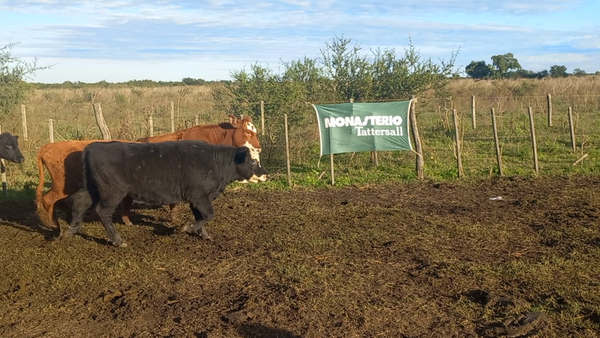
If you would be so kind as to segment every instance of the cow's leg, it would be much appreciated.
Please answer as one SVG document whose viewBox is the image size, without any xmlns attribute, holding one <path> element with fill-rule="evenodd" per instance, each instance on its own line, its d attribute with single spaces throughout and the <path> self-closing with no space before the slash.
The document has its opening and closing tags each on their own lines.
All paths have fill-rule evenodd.
<svg viewBox="0 0 600 338">
<path fill-rule="evenodd" d="M 211 202 L 208 198 L 205 198 L 200 201 L 189 203 L 195 218 L 195 224 L 192 226 L 188 224 L 182 226 L 181 230 L 182 232 L 193 233 L 197 232 L 200 230 L 203 238 L 207 240 L 212 240 L 211 236 L 208 233 L 204 225 L 207 222 L 213 220 L 215 216 L 215 212 Z"/>
<path fill-rule="evenodd" d="M 129 214 L 130 216 L 130 210 L 133 203 L 133 198 L 128 195 L 122 200 L 123 211 L 122 214 L 122 220 L 124 224 L 130 226 L 134 224 L 130 221 Z"/>
<path fill-rule="evenodd" d="M 112 216 L 121 199 L 115 199 L 113 200 L 102 200 L 98 203 L 96 207 L 96 211 L 99 216 L 104 227 L 110 240 L 113 244 L 118 247 L 125 247 L 127 246 L 117 232 L 115 227 L 112 221 Z"/>
<path fill-rule="evenodd" d="M 49 227 L 53 226 L 57 228 L 59 227 L 59 223 L 57 217 L 55 213 L 55 205 L 57 201 L 68 196 L 57 192 L 53 190 L 49 190 L 42 198 L 42 204 L 45 211 L 45 215 L 39 214 L 40 219 L 45 226 Z"/>
<path fill-rule="evenodd" d="M 86 211 L 92 206 L 93 202 L 91 197 L 86 189 L 81 189 L 71 196 L 72 202 L 72 213 L 70 227 L 67 229 L 60 228 L 60 237 L 63 238 L 71 237 L 73 235 L 80 232 L 83 219 Z"/>
<path fill-rule="evenodd" d="M 178 216 L 178 212 L 179 208 L 177 204 L 170 204 L 169 207 L 170 208 L 171 220 L 172 223 L 178 223 L 179 218 Z"/>
</svg>

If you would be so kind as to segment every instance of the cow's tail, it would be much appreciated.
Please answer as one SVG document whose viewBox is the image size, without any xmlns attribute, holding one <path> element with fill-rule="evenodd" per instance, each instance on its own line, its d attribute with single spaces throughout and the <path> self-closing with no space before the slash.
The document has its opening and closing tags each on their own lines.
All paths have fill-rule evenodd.
<svg viewBox="0 0 600 338">
<path fill-rule="evenodd" d="M 45 175 L 44 168 L 45 164 L 43 159 L 43 155 L 45 152 L 43 147 L 38 153 L 36 158 L 37 162 L 38 169 L 39 181 L 36 191 L 36 199 L 37 213 L 39 218 L 42 223 L 47 226 L 52 224 L 51 214 L 50 216 L 48 212 L 43 203 L 43 195 L 42 197 L 45 181 Z"/>
<path fill-rule="evenodd" d="M 92 204 L 96 204 L 99 199 L 99 195 L 98 186 L 96 181 L 92 173 L 90 162 L 89 153 L 88 149 L 84 149 L 83 155 L 84 169 L 84 175 L 83 182 L 92 200 Z"/>
</svg>

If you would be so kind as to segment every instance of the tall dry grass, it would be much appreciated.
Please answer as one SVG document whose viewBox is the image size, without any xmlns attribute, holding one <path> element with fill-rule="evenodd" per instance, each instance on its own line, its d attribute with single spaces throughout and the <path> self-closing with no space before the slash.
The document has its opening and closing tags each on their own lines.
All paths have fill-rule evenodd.
<svg viewBox="0 0 600 338">
<path fill-rule="evenodd" d="M 477 107 L 484 110 L 494 107 L 501 111 L 512 111 L 524 109 L 530 106 L 535 110 L 541 111 L 546 109 L 546 98 L 548 94 L 552 94 L 553 104 L 558 110 L 571 106 L 578 111 L 584 112 L 597 110 L 600 105 L 600 76 L 596 75 L 580 77 L 532 79 L 498 80 L 484 80 L 460 79 L 451 81 L 448 87 L 448 93 L 452 99 L 446 100 L 444 107 L 461 109 L 470 108 L 472 95 L 476 97 Z"/>
<path fill-rule="evenodd" d="M 205 86 L 188 87 L 125 88 L 124 88 L 48 89 L 35 90 L 25 103 L 27 116 L 29 144 L 40 145 L 48 141 L 48 120 L 53 119 L 55 135 L 55 141 L 75 139 L 93 139 L 101 136 L 95 122 L 92 105 L 93 102 L 101 104 L 103 114 L 113 137 L 132 140 L 148 134 L 147 115 L 152 114 L 154 122 L 154 134 L 170 133 L 170 124 L 171 102 L 173 102 L 175 124 L 176 130 L 192 126 L 196 115 L 199 115 L 199 123 L 211 123 L 224 120 L 212 99 L 211 87 Z M 21 112 L 19 108 L 3 122 L 5 130 L 21 131 Z"/>
<path fill-rule="evenodd" d="M 214 87 L 206 86 L 192 86 L 188 87 L 114 88 L 54 89 L 40 89 L 33 92 L 23 104 L 25 105 L 28 141 L 24 140 L 23 133 L 21 107 L 16 107 L 12 113 L 1 121 L 2 130 L 20 135 L 20 147 L 27 159 L 23 165 L 7 165 L 9 186 L 30 189 L 37 184 L 37 169 L 35 163 L 37 149 L 50 141 L 49 130 L 49 119 L 53 120 L 55 142 L 77 139 L 98 139 L 102 136 L 94 118 L 92 102 L 101 103 L 103 114 L 113 138 L 133 140 L 149 134 L 147 114 L 152 114 L 155 135 L 171 132 L 171 103 L 173 101 L 175 129 L 178 130 L 193 126 L 198 114 L 198 123 L 205 124 L 227 121 L 227 117 L 221 108 L 214 102 L 212 94 Z"/>
</svg>

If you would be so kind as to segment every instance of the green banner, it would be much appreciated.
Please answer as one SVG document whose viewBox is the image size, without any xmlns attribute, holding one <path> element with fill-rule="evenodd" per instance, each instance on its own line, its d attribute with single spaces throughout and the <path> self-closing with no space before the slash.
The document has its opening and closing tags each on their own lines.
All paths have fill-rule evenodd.
<svg viewBox="0 0 600 338">
<path fill-rule="evenodd" d="M 409 134 L 409 114 L 411 101 L 405 101 L 370 103 L 352 103 L 321 105 L 314 105 L 319 125 L 321 149 L 321 155 L 352 152 L 375 151 L 412 150 Z"/>
</svg>

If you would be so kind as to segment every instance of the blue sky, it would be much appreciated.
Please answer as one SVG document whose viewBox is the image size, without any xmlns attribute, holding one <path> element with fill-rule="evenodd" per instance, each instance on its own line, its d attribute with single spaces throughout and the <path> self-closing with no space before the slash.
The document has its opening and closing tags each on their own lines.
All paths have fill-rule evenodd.
<svg viewBox="0 0 600 338">
<path fill-rule="evenodd" d="M 431 57 L 433 61 L 449 60 L 453 51 L 459 51 L 455 65 L 462 70 L 472 61 L 491 61 L 491 55 L 513 53 L 523 68 L 535 71 L 547 70 L 553 65 L 564 65 L 570 73 L 577 67 L 591 74 L 600 69 L 600 0 L 377 0 L 373 1 L 333 0 L 230 1 L 226 0 L 193 1 L 157 0 L 0 0 L 0 47 L 10 43 L 20 43 L 13 47 L 13 55 L 28 61 L 38 58 L 38 65 L 56 64 L 50 69 L 38 72 L 30 81 L 60 84 L 65 81 L 97 82 L 103 80 L 110 82 L 147 79 L 159 81 L 177 81 L 187 77 L 215 80 L 230 80 L 231 72 L 249 68 L 255 62 L 278 71 L 282 63 L 305 58 L 318 58 L 325 47 L 336 37 L 344 37 L 359 45 L 366 54 L 375 48 L 394 49 L 401 56 L 410 38 L 423 57 Z"/>
</svg>

